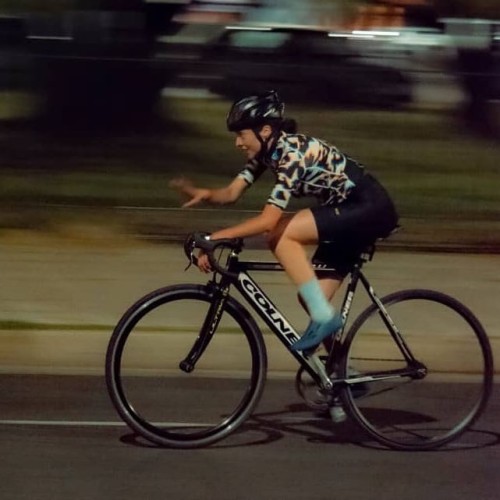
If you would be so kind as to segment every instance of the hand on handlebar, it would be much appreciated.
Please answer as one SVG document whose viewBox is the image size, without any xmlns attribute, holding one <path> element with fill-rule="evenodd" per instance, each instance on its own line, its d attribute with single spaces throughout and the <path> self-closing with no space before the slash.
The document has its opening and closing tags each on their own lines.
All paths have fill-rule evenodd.
<svg viewBox="0 0 500 500">
<path fill-rule="evenodd" d="M 212 272 L 212 268 L 208 256 L 205 252 L 201 251 L 200 252 L 197 259 L 197 265 L 201 272 L 208 273 Z"/>
<path fill-rule="evenodd" d="M 234 252 L 239 253 L 243 246 L 243 240 L 240 238 L 235 238 L 211 240 L 208 234 L 199 232 L 190 234 L 186 238 L 184 245 L 184 251 L 190 262 L 195 264 L 201 271 L 207 273 L 216 271 L 221 274 L 230 276 L 231 274 L 226 268 L 220 265 L 214 255 L 214 250 L 221 248 L 225 248 L 230 249 Z M 195 249 L 199 250 L 197 258 L 194 254 Z"/>
</svg>

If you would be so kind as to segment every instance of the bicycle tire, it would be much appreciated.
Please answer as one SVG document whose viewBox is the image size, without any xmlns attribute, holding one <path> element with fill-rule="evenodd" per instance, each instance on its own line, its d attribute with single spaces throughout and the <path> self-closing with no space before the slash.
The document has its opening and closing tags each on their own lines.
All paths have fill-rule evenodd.
<svg viewBox="0 0 500 500">
<path fill-rule="evenodd" d="M 195 342 L 214 296 L 214 287 L 198 285 L 175 285 L 153 291 L 136 302 L 128 309 L 118 323 L 110 339 L 106 356 L 106 383 L 112 401 L 119 415 L 130 428 L 145 439 L 158 445 L 176 448 L 196 448 L 210 445 L 224 438 L 238 428 L 252 412 L 259 400 L 264 386 L 267 369 L 267 357 L 265 345 L 259 328 L 246 309 L 232 297 L 227 297 L 220 322 L 208 346 L 192 371 L 186 372 L 180 369 L 180 363 Z"/>
<path fill-rule="evenodd" d="M 426 289 L 410 289 L 392 293 L 380 299 L 413 354 L 426 366 L 427 374 L 420 379 L 401 378 L 364 382 L 369 389 L 364 397 L 356 397 L 354 384 L 345 386 L 341 392 L 341 399 L 347 412 L 368 435 L 384 446 L 400 450 L 427 450 L 440 447 L 458 438 L 479 418 L 486 406 L 491 393 L 494 373 L 492 352 L 488 338 L 480 322 L 466 306 L 446 294 Z M 406 365 L 397 348 L 376 306 L 372 304 L 360 314 L 346 334 L 343 358 L 338 371 L 341 378 L 349 378 L 352 365 L 356 367 L 356 376 L 369 376 Z"/>
</svg>

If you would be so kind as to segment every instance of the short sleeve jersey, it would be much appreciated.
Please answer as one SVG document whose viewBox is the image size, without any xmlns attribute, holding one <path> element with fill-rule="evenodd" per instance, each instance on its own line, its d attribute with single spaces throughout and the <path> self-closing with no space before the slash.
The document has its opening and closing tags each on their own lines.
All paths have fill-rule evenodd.
<svg viewBox="0 0 500 500">
<path fill-rule="evenodd" d="M 258 179 L 265 169 L 269 167 L 275 175 L 276 182 L 267 202 L 284 210 L 288 207 L 291 198 L 313 197 L 322 205 L 338 205 L 347 199 L 350 193 L 364 174 L 364 166 L 345 155 L 334 146 L 318 139 L 299 134 L 287 134 L 282 132 L 278 138 L 270 158 L 265 164 L 254 160 L 250 161 L 238 175 L 250 185 Z"/>
</svg>

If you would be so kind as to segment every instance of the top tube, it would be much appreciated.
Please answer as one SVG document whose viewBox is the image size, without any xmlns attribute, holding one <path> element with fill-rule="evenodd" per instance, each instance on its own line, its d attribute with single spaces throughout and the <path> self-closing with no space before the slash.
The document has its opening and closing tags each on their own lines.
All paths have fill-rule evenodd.
<svg viewBox="0 0 500 500">
<path fill-rule="evenodd" d="M 194 250 L 198 248 L 205 251 L 213 268 L 219 273 L 235 279 L 239 271 L 284 271 L 283 267 L 277 261 L 239 261 L 238 254 L 242 251 L 243 245 L 243 238 L 238 238 L 211 240 L 208 234 L 199 232 L 188 235 L 184 244 L 184 250 L 190 262 L 197 265 L 197 258 L 194 254 Z M 372 261 L 376 248 L 376 241 L 366 247 L 360 254 L 357 261 L 356 266 L 359 270 L 366 262 Z M 216 249 L 225 248 L 231 250 L 231 254 L 229 257 L 225 267 L 220 264 L 214 255 Z M 325 264 L 314 264 L 313 262 L 312 266 L 315 271 L 325 271 L 323 272 L 335 271 L 335 269 Z M 393 232 L 400 230 L 399 225 Z M 385 238 L 380 238 L 378 242 Z"/>
</svg>

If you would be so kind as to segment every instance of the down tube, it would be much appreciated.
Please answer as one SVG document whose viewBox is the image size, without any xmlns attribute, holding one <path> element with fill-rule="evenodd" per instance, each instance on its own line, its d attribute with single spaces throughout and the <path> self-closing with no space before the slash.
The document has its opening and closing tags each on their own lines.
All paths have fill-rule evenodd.
<svg viewBox="0 0 500 500">
<path fill-rule="evenodd" d="M 265 293 L 247 273 L 243 272 L 239 272 L 235 285 L 240 292 L 259 315 L 264 320 L 271 330 L 287 348 L 287 349 L 301 337 L 288 321 L 281 313 Z M 321 380 L 315 368 L 314 356 L 306 357 L 300 352 L 289 351 L 298 361 L 316 382 Z"/>
</svg>

